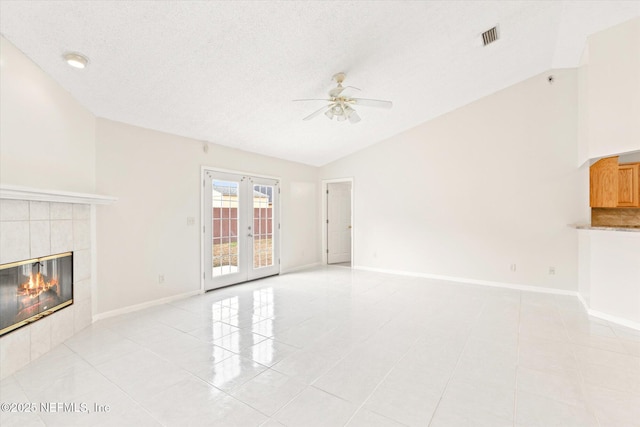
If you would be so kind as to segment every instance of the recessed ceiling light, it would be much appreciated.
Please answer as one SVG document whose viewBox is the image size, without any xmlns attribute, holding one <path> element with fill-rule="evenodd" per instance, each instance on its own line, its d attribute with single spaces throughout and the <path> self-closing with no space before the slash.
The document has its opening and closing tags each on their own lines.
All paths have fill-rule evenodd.
<svg viewBox="0 0 640 427">
<path fill-rule="evenodd" d="M 71 52 L 63 55 L 64 58 L 68 65 L 72 66 L 72 67 L 81 69 L 85 68 L 88 63 L 88 58 L 79 53 Z"/>
</svg>

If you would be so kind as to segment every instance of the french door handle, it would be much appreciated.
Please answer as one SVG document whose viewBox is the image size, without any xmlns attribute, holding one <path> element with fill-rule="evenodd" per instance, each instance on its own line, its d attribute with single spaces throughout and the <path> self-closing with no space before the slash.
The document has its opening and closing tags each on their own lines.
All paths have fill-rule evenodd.
<svg viewBox="0 0 640 427">
<path fill-rule="evenodd" d="M 250 233 L 246 236 L 250 237 L 253 237 L 253 234 Z"/>
</svg>

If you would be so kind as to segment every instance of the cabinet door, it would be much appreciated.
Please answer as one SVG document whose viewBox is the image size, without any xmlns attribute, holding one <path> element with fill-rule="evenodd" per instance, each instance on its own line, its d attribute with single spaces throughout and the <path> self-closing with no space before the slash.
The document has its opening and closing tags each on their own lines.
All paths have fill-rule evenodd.
<svg viewBox="0 0 640 427">
<path fill-rule="evenodd" d="M 598 161 L 590 167 L 590 207 L 618 207 L 618 181 L 619 177 L 618 168 L 618 157 L 605 158 Z"/>
<path fill-rule="evenodd" d="M 640 187 L 639 183 L 640 177 L 640 163 L 633 163 L 631 164 L 620 164 L 618 170 L 618 207 L 640 207 Z"/>
</svg>

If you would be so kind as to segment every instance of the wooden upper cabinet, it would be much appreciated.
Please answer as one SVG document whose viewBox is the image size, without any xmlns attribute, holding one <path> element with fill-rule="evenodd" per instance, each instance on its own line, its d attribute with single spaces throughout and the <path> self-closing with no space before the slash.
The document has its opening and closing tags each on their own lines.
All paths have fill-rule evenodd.
<svg viewBox="0 0 640 427">
<path fill-rule="evenodd" d="M 632 163 L 618 164 L 618 156 L 604 158 L 593 164 L 590 168 L 590 206 L 596 208 L 636 207 L 640 207 L 640 162 Z"/>
<path fill-rule="evenodd" d="M 618 207 L 640 207 L 640 163 L 631 163 L 627 164 L 620 164 L 618 168 Z"/>
<path fill-rule="evenodd" d="M 618 156 L 600 159 L 590 167 L 590 207 L 618 207 L 618 185 L 619 177 Z"/>
</svg>

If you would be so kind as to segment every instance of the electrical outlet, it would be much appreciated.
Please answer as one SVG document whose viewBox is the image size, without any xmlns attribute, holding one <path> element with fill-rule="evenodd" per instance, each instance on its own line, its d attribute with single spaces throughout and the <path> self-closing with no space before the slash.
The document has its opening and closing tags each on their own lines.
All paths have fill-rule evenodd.
<svg viewBox="0 0 640 427">
<path fill-rule="evenodd" d="M 515 272 L 516 272 L 516 270 L 517 268 L 515 263 L 514 263 L 510 265 L 510 271 Z"/>
<path fill-rule="evenodd" d="M 555 266 L 550 266 L 548 272 L 549 275 L 555 275 L 556 271 Z"/>
<path fill-rule="evenodd" d="M 160 274 L 158 277 L 158 282 L 159 284 L 163 284 L 165 280 L 164 274 Z"/>
<path fill-rule="evenodd" d="M 196 225 L 195 224 L 195 218 L 193 217 L 187 217 L 187 225 L 190 226 Z"/>
</svg>

